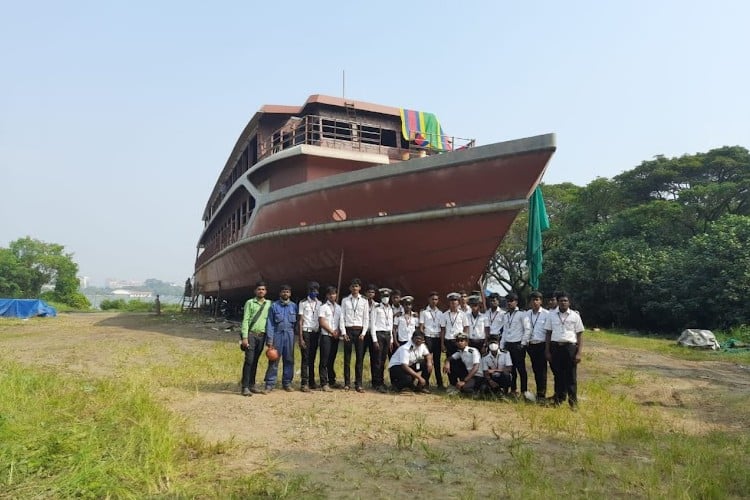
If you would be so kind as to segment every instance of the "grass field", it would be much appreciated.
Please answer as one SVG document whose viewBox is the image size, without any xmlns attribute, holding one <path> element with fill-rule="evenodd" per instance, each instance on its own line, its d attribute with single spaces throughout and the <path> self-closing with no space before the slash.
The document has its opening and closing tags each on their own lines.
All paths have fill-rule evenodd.
<svg viewBox="0 0 750 500">
<path fill-rule="evenodd" d="M 23 321 L 0 321 L 0 498 L 400 498 L 422 496 L 444 498 L 548 498 L 552 496 L 666 498 L 744 498 L 750 496 L 750 373 L 745 356 L 672 348 L 673 341 L 617 335 L 605 332 L 587 332 L 580 377 L 580 411 L 524 403 L 475 400 L 438 394 L 426 396 L 276 391 L 267 396 L 240 397 L 236 394 L 241 358 L 234 334 L 221 325 L 177 317 L 102 313 Z"/>
</svg>

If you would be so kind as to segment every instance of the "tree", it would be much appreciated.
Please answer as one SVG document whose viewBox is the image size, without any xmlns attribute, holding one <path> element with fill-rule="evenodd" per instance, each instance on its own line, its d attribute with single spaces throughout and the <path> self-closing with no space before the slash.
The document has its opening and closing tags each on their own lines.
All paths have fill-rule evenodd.
<svg viewBox="0 0 750 500">
<path fill-rule="evenodd" d="M 0 290 L 9 291 L 11 296 L 17 298 L 32 298 L 41 296 L 42 285 L 54 284 L 54 291 L 45 297 L 76 307 L 86 307 L 90 305 L 85 297 L 78 292 L 77 265 L 72 259 L 72 254 L 66 254 L 62 245 L 43 242 L 26 236 L 10 243 L 9 248 L 0 253 L 0 267 L 4 272 L 7 267 L 8 273 L 2 272 L 3 278 L 0 282 Z"/>
<path fill-rule="evenodd" d="M 750 153 L 743 147 L 717 148 L 708 152 L 674 158 L 659 156 L 609 180 L 598 178 L 574 195 L 546 237 L 548 245 L 541 287 L 546 291 L 565 289 L 576 299 L 591 323 L 673 331 L 687 326 L 724 327 L 750 322 L 750 314 L 741 298 L 750 289 L 747 220 L 750 215 Z"/>
<path fill-rule="evenodd" d="M 513 292 L 517 293 L 524 303 L 531 290 L 526 263 L 526 245 L 528 221 L 528 208 L 524 208 L 514 221 L 489 262 L 485 274 L 485 279 L 500 285 L 506 293 Z M 545 252 L 556 243 L 566 223 L 565 219 L 567 211 L 577 198 L 582 188 L 571 183 L 564 183 L 551 185 L 542 185 L 547 212 L 550 222 L 550 230 L 544 232 L 542 240 L 543 248 Z M 543 274 L 549 272 L 546 263 L 543 268 Z"/>
<path fill-rule="evenodd" d="M 0 248 L 0 297 L 19 298 L 31 295 L 27 292 L 32 289 L 34 278 L 32 270 L 24 266 L 10 249 Z"/>
<path fill-rule="evenodd" d="M 750 304 L 747 297 L 750 283 L 750 216 L 727 214 L 709 226 L 707 232 L 696 236 L 689 243 L 679 270 L 683 278 L 681 287 L 682 297 L 691 319 L 690 326 L 714 328 L 727 328 L 731 326 L 750 323 Z"/>
</svg>

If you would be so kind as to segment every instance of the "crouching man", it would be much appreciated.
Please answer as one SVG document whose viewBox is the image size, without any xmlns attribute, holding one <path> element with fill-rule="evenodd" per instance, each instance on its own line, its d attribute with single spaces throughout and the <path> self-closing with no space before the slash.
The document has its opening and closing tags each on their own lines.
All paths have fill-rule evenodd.
<svg viewBox="0 0 750 500">
<path fill-rule="evenodd" d="M 457 352 L 453 353 L 445 362 L 443 369 L 444 372 L 450 375 L 453 380 L 456 380 L 455 385 L 448 388 L 447 393 L 453 393 L 459 392 L 466 393 L 474 393 L 480 388 L 483 380 L 480 364 L 481 358 L 479 350 L 468 345 L 468 335 L 461 333 L 455 337 Z"/>
<path fill-rule="evenodd" d="M 497 339 L 491 338 L 489 346 L 489 352 L 482 359 L 482 369 L 484 377 L 484 382 L 491 392 L 503 396 L 507 395 L 512 384 L 512 362 L 510 354 L 506 351 L 500 351 Z"/>
<path fill-rule="evenodd" d="M 424 393 L 430 393 L 427 385 L 433 366 L 432 355 L 425 344 L 425 336 L 417 330 L 413 334 L 410 341 L 398 348 L 392 356 L 389 363 L 389 370 L 390 380 L 394 390 L 401 392 L 409 390 Z"/>
</svg>

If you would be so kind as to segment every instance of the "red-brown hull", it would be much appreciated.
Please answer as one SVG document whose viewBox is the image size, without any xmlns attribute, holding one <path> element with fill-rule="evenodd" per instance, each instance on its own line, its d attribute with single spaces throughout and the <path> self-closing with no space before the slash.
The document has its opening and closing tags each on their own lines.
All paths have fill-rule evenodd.
<svg viewBox="0 0 750 500">
<path fill-rule="evenodd" d="M 525 150 L 516 148 L 506 154 L 492 154 L 493 148 L 486 147 L 393 165 L 377 166 L 296 186 L 287 193 L 282 190 L 262 200 L 256 208 L 255 219 L 242 239 L 196 268 L 196 279 L 201 293 L 239 301 L 252 295 L 253 284 L 260 279 L 267 282 L 274 297 L 280 284 L 290 284 L 297 296 L 304 293 L 305 283 L 313 279 L 324 285 L 337 285 L 341 267 L 341 287 L 346 289 L 351 278 L 358 277 L 365 282 L 399 289 L 405 294 L 414 295 L 419 304 L 423 304 L 429 291 L 436 290 L 443 297 L 450 291 L 477 289 L 479 280 L 489 260 L 529 195 L 539 182 L 554 148 L 553 136 L 541 136 L 549 139 Z"/>
</svg>

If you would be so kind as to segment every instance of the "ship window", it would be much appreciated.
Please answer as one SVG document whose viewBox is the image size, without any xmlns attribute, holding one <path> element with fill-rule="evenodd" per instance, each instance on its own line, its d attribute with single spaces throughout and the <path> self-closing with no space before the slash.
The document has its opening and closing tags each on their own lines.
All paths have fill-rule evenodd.
<svg viewBox="0 0 750 500">
<path fill-rule="evenodd" d="M 324 138 L 329 138 L 337 140 L 346 140 L 351 141 L 352 131 L 351 123 L 338 121 L 329 119 L 322 119 L 322 134 Z"/>
<path fill-rule="evenodd" d="M 360 139 L 362 143 L 380 145 L 381 142 L 380 133 L 381 128 L 364 125 L 360 125 Z"/>
<path fill-rule="evenodd" d="M 394 130 L 381 129 L 380 132 L 381 136 L 381 140 L 380 144 L 384 146 L 393 147 L 398 147 L 398 133 Z"/>
</svg>

